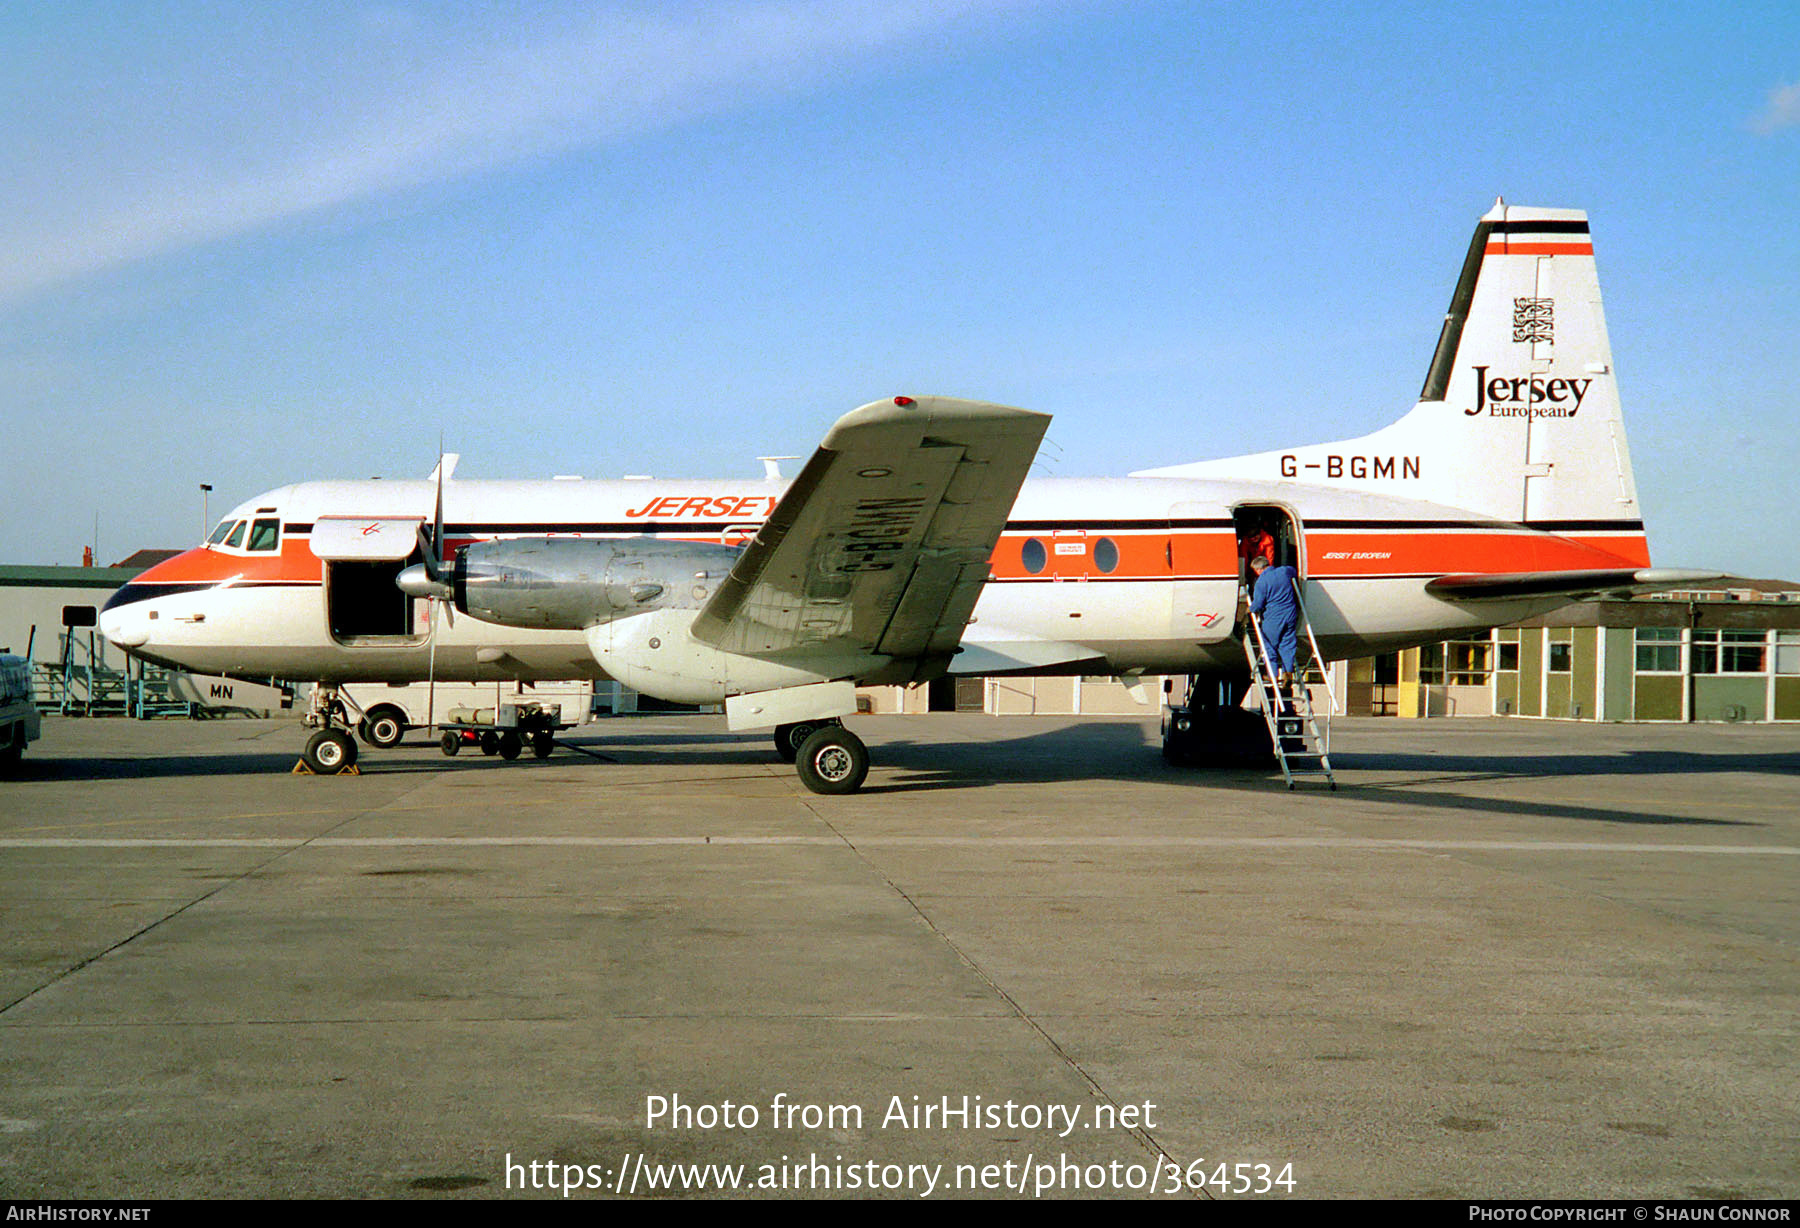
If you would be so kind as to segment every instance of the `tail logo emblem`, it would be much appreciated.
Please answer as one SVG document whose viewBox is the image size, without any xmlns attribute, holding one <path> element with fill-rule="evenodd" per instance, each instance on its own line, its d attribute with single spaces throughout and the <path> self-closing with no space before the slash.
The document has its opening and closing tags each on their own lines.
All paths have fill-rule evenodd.
<svg viewBox="0 0 1800 1228">
<path fill-rule="evenodd" d="M 1512 340 L 1517 343 L 1554 343 L 1554 300 L 1550 298 L 1516 297 L 1514 303 Z"/>
</svg>

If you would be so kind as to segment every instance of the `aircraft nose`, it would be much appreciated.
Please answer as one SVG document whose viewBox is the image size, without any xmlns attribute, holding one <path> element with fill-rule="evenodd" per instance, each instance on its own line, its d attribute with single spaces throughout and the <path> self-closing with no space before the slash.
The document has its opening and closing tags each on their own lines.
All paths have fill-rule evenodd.
<svg viewBox="0 0 1800 1228">
<path fill-rule="evenodd" d="M 104 609 L 99 618 L 99 628 L 103 636 L 112 643 L 122 648 L 138 648 L 146 644 L 150 637 L 149 623 L 141 611 L 127 607 Z"/>
</svg>

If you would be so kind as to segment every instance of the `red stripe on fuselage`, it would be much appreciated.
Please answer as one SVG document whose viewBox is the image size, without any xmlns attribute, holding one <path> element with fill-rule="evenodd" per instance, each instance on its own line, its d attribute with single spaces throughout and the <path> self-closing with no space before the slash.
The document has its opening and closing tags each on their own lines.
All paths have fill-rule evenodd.
<svg viewBox="0 0 1800 1228">
<path fill-rule="evenodd" d="M 1642 534 L 1565 536 L 1525 532 L 1506 533 L 1450 532 L 1409 534 L 1386 532 L 1318 530 L 1307 534 L 1308 575 L 1312 578 L 1382 574 L 1421 574 L 1544 572 L 1589 570 L 1649 566 L 1647 546 Z"/>
<path fill-rule="evenodd" d="M 1641 530 L 1552 534 L 1522 529 L 1414 530 L 1385 526 L 1379 529 L 1318 529 L 1305 533 L 1307 578 L 1583 570 L 1649 566 L 1647 545 Z M 999 581 L 1112 580 L 1157 580 L 1236 576 L 1239 564 L 1237 540 L 1230 529 L 1202 529 L 1167 532 L 1084 530 L 1072 525 L 1065 531 L 1003 534 L 992 556 L 991 573 Z M 135 576 L 134 582 L 148 584 L 321 584 L 324 567 L 303 538 L 284 539 L 280 551 L 250 555 L 197 547 Z M 1046 565 L 1032 573 L 1024 565 L 1025 544 L 1034 538 L 1045 548 Z M 1110 540 L 1117 560 L 1110 571 L 1099 570 L 1095 548 L 1102 539 Z M 675 532 L 655 534 L 657 540 L 718 541 L 717 536 Z M 446 543 L 451 551 L 480 539 L 458 539 Z"/>
<path fill-rule="evenodd" d="M 1413 530 L 1385 527 L 1361 530 L 1319 529 L 1305 533 L 1307 578 L 1321 580 L 1339 577 L 1594 570 L 1649 566 L 1647 546 L 1641 530 L 1556 535 L 1523 529 Z M 1223 529 L 1178 531 L 1169 534 L 1045 533 L 1003 535 L 993 557 L 991 572 L 996 580 L 1008 582 L 1070 580 L 1159 580 L 1237 576 L 1240 561 L 1235 533 Z M 1102 572 L 1095 563 L 1097 542 L 1111 537 L 1120 561 L 1110 572 Z M 1035 539 L 1045 549 L 1045 564 L 1035 573 L 1025 567 L 1026 543 Z M 1056 554 L 1056 543 L 1082 543 L 1081 553 Z"/>
</svg>

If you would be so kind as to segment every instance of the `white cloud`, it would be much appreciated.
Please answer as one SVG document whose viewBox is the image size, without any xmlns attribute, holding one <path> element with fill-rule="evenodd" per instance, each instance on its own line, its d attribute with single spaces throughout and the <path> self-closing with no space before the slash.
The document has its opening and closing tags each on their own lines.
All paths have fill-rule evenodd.
<svg viewBox="0 0 1800 1228">
<path fill-rule="evenodd" d="M 1800 82 L 1771 89 L 1765 110 L 1751 122 L 1753 130 L 1765 136 L 1780 129 L 1800 125 Z"/>
<path fill-rule="evenodd" d="M 166 106 L 167 114 L 131 125 L 137 144 L 107 129 L 106 117 L 53 115 L 36 142 L 38 165 L 15 166 L 13 177 L 30 202 L 0 229 L 0 300 L 13 299 L 79 276 L 368 199 L 653 131 L 702 115 L 855 75 L 879 53 L 927 45 L 976 20 L 1031 6 L 1030 0 L 789 0 L 785 3 L 579 9 L 553 30 L 446 28 L 402 10 L 377 10 L 336 35 L 315 31 L 298 46 L 181 50 L 143 66 L 143 79 L 164 81 L 165 90 L 104 98 L 116 115 Z M 69 147 L 67 133 L 95 133 Z"/>
</svg>

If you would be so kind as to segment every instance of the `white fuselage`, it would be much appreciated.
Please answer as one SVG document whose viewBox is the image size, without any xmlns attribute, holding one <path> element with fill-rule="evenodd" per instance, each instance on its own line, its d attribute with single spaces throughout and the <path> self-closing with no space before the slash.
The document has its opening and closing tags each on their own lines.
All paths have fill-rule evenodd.
<svg viewBox="0 0 1800 1228">
<path fill-rule="evenodd" d="M 1303 483 L 1160 477 L 1031 480 L 1023 486 L 994 553 L 990 576 L 951 672 L 1098 672 L 1096 657 L 1113 672 L 1187 673 L 1234 668 L 1244 659 L 1235 638 L 1242 565 L 1234 513 L 1257 508 L 1286 522 L 1286 552 L 1302 578 L 1308 620 L 1327 659 L 1364 655 L 1511 621 L 1560 604 L 1558 598 L 1450 603 L 1427 595 L 1426 582 L 1444 574 L 1569 570 L 1647 565 L 1642 526 L 1634 520 L 1514 524 L 1431 503 Z M 243 522 L 244 532 L 157 565 L 120 590 L 101 617 L 106 636 L 146 659 L 209 674 L 338 682 L 605 677 L 582 632 L 517 629 L 458 615 L 452 620 L 393 588 L 390 575 L 404 563 L 322 561 L 310 545 L 320 521 L 432 519 L 436 487 L 431 481 L 311 482 L 277 489 L 241 505 L 220 526 Z M 736 544 L 752 537 L 785 488 L 781 482 L 577 481 L 452 481 L 443 487 L 445 538 L 450 550 L 477 540 L 544 536 L 631 537 Z"/>
</svg>

